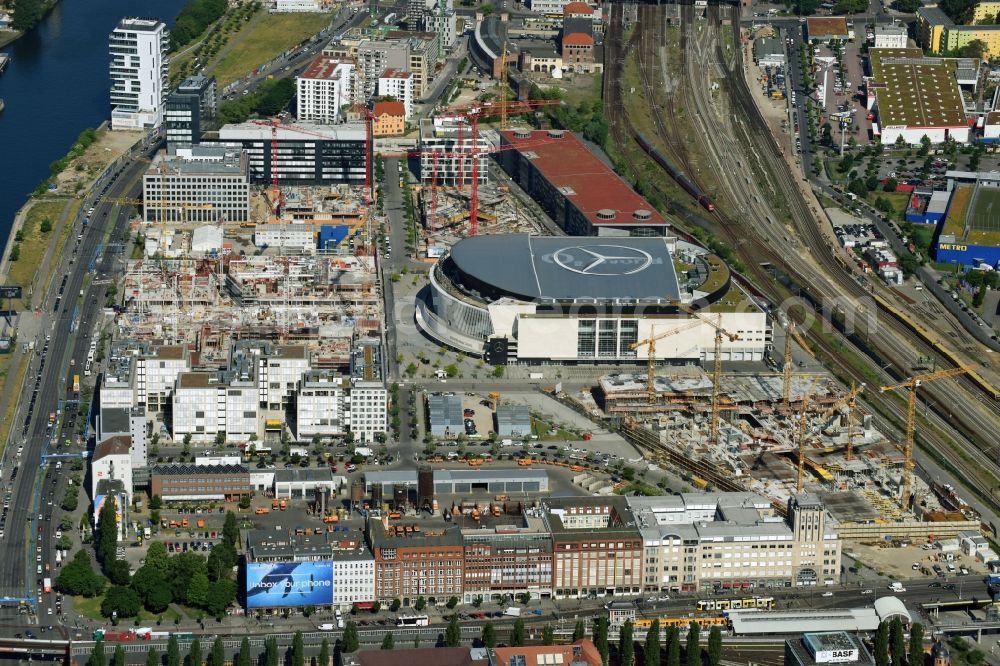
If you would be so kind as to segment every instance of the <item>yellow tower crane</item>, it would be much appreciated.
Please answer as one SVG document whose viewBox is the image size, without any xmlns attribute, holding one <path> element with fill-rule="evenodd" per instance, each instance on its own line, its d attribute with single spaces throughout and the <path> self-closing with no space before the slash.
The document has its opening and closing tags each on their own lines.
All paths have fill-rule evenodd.
<svg viewBox="0 0 1000 666">
<path fill-rule="evenodd" d="M 866 385 L 863 383 L 859 386 L 852 386 L 851 390 L 839 399 L 822 414 L 821 420 L 825 421 L 835 414 L 844 406 L 848 406 L 849 410 L 848 414 L 846 460 L 849 461 L 853 460 L 853 422 L 856 405 L 856 397 L 863 392 Z"/>
<path fill-rule="evenodd" d="M 714 351 L 713 385 L 712 392 L 712 406 L 710 432 L 710 443 L 716 444 L 718 440 L 720 412 L 721 376 L 721 357 L 722 337 L 726 336 L 730 341 L 736 341 L 740 339 L 738 335 L 727 331 L 722 326 L 722 314 L 717 314 L 717 322 L 713 321 L 706 315 L 685 305 L 680 305 L 681 309 L 708 324 L 715 330 Z"/>
<path fill-rule="evenodd" d="M 916 390 L 923 383 L 954 377 L 969 372 L 969 367 L 961 366 L 956 368 L 912 376 L 907 380 L 898 384 L 880 387 L 881 393 L 905 388 L 908 389 L 908 397 L 905 446 L 904 451 L 904 469 L 901 502 L 904 509 L 908 509 L 912 487 L 913 480 L 912 478 L 913 466 L 912 456 L 914 440 L 916 400 Z"/>
<path fill-rule="evenodd" d="M 784 405 L 788 406 L 790 402 L 790 397 L 792 373 L 792 340 L 794 339 L 801 347 L 806 352 L 812 356 L 815 356 L 803 337 L 798 331 L 794 322 L 789 321 L 786 331 L 786 341 L 784 353 L 782 396 Z"/>
<path fill-rule="evenodd" d="M 701 320 L 696 320 L 670 330 L 660 334 L 656 334 L 654 325 L 651 330 L 652 335 L 646 339 L 638 341 L 630 345 L 630 349 L 633 350 L 643 346 L 648 346 L 647 357 L 647 381 L 650 405 L 656 403 L 656 394 L 654 386 L 654 373 L 656 357 L 656 341 L 693 328 L 701 325 Z"/>
</svg>

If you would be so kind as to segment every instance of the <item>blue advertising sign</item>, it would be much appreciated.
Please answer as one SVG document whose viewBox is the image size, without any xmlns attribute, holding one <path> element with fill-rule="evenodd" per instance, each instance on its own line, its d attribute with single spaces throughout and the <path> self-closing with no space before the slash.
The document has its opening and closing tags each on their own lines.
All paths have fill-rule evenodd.
<svg viewBox="0 0 1000 666">
<path fill-rule="evenodd" d="M 265 608 L 303 606 L 327 606 L 333 603 L 333 569 L 331 561 L 318 561 L 314 562 L 260 563 L 247 563 L 246 580 L 247 608 Z"/>
</svg>

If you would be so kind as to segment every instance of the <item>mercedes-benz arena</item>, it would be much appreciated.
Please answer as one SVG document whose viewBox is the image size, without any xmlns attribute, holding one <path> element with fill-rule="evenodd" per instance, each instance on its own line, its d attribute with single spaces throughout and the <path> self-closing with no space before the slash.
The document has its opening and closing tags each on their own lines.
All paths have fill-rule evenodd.
<svg viewBox="0 0 1000 666">
<path fill-rule="evenodd" d="M 772 338 L 766 312 L 731 280 L 729 269 L 718 257 L 676 238 L 539 237 L 517 234 L 473 237 L 460 241 L 433 267 L 429 286 L 417 297 L 416 318 L 421 329 L 436 341 L 467 353 L 484 356 L 489 363 L 594 363 L 647 362 L 648 345 L 631 346 L 654 335 L 661 336 L 656 342 L 655 359 L 666 362 L 702 362 L 714 358 L 715 331 L 712 325 L 684 311 L 690 307 L 738 338 L 723 337 L 722 361 L 760 361 Z"/>
</svg>

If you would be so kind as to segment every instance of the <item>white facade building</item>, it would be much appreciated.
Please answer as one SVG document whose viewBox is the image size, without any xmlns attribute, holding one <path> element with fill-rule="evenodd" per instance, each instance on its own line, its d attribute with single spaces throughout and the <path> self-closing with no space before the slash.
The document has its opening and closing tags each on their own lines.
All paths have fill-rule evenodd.
<svg viewBox="0 0 1000 666">
<path fill-rule="evenodd" d="M 308 350 L 303 346 L 276 347 L 273 353 L 259 355 L 257 362 L 258 399 L 261 407 L 273 410 L 280 410 L 288 406 L 298 390 L 303 377 L 311 368 Z"/>
<path fill-rule="evenodd" d="M 878 26 L 874 28 L 874 48 L 906 48 L 908 40 L 907 30 L 905 26 L 897 26 Z"/>
<path fill-rule="evenodd" d="M 296 77 L 297 89 L 297 108 L 299 120 L 323 123 L 334 123 L 338 118 L 342 107 L 351 103 L 354 99 L 355 65 L 322 55 L 314 60 L 300 76 Z"/>
<path fill-rule="evenodd" d="M 104 480 L 115 479 L 121 481 L 130 502 L 132 495 L 132 474 L 131 437 L 119 435 L 106 439 L 96 446 L 90 462 L 91 466 L 91 487 L 90 492 L 91 498 L 97 498 L 97 484 Z"/>
<path fill-rule="evenodd" d="M 405 111 L 405 120 L 411 119 L 414 93 L 414 78 L 410 72 L 393 69 L 386 69 L 378 79 L 378 97 L 391 97 L 403 103 Z"/>
<path fill-rule="evenodd" d="M 347 554 L 336 554 L 332 560 L 333 572 L 333 604 L 343 610 L 350 609 L 354 603 L 375 601 L 375 566 L 374 557 L 366 548 L 362 552 Z"/>
<path fill-rule="evenodd" d="M 374 440 L 377 435 L 385 433 L 388 428 L 388 392 L 382 381 L 374 381 L 354 380 L 350 392 L 350 424 L 351 430 L 359 441 L 368 442 Z"/>
<path fill-rule="evenodd" d="M 250 203 L 249 188 L 249 166 L 246 154 L 241 149 L 216 146 L 192 146 L 177 148 L 175 153 L 151 165 L 143 177 L 144 222 L 148 223 L 169 222 L 187 223 L 208 222 L 246 222 L 249 218 Z"/>
<path fill-rule="evenodd" d="M 445 11 L 429 13 L 424 17 L 425 31 L 436 33 L 439 37 L 439 45 L 441 49 L 450 51 L 457 39 L 457 14 L 452 10 L 445 10 Z"/>
<path fill-rule="evenodd" d="M 347 395 L 350 385 L 346 379 L 339 375 L 320 372 L 311 372 L 303 377 L 296 404 L 296 415 L 297 439 L 308 440 L 315 436 L 328 437 L 344 433 L 348 424 L 346 408 Z"/>
<path fill-rule="evenodd" d="M 317 249 L 316 228 L 311 224 L 260 224 L 255 227 L 254 236 L 254 243 L 259 248 L 278 248 L 283 252 L 291 252 L 299 254 L 315 254 Z"/>
<path fill-rule="evenodd" d="M 147 413 L 161 413 L 168 403 L 178 377 L 181 373 L 191 371 L 190 357 L 183 346 L 161 346 L 151 356 L 140 356 L 136 363 L 136 402 L 146 407 Z"/>
<path fill-rule="evenodd" d="M 109 48 L 111 59 L 110 72 L 112 83 L 110 92 L 112 129 L 137 129 L 159 127 L 163 121 L 167 93 L 169 61 L 167 55 L 169 44 L 169 33 L 164 23 L 157 20 L 134 18 L 124 18 L 109 36 Z"/>
<path fill-rule="evenodd" d="M 172 419 L 174 440 L 190 434 L 192 441 L 205 443 L 213 441 L 219 433 L 223 433 L 227 441 L 247 441 L 252 436 L 260 436 L 256 386 L 254 382 L 241 378 L 226 382 L 217 373 L 183 373 L 178 377 L 172 398 L 173 412 Z"/>
<path fill-rule="evenodd" d="M 420 149 L 421 153 L 420 176 L 422 183 L 429 184 L 435 172 L 439 185 L 472 185 L 473 160 L 470 156 L 462 159 L 456 155 L 462 153 L 471 154 L 473 147 L 471 126 L 465 118 L 441 116 L 422 120 L 420 126 Z M 477 179 L 480 185 L 488 183 L 489 161 L 489 143 L 481 131 L 474 145 L 478 151 Z M 455 155 L 451 157 L 439 157 L 435 168 L 432 152 Z"/>
</svg>

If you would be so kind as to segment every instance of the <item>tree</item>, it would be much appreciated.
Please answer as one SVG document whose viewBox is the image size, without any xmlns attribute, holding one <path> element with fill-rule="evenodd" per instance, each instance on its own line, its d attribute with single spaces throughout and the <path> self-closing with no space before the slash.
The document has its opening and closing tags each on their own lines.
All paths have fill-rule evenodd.
<svg viewBox="0 0 1000 666">
<path fill-rule="evenodd" d="M 525 628 L 523 618 L 517 618 L 514 623 L 511 634 L 511 646 L 516 647 L 524 646 L 525 636 Z"/>
<path fill-rule="evenodd" d="M 459 603 L 459 599 L 455 596 L 451 596 L 445 606 L 449 609 L 454 609 Z"/>
<path fill-rule="evenodd" d="M 555 638 L 554 635 L 554 628 L 550 625 L 546 624 L 543 628 L 542 635 L 542 644 L 548 646 L 554 645 Z"/>
<path fill-rule="evenodd" d="M 709 666 L 720 666 L 722 655 L 722 635 L 720 627 L 714 625 L 710 631 L 708 642 L 708 654 Z"/>
<path fill-rule="evenodd" d="M 494 648 L 496 645 L 496 641 L 495 628 L 491 622 L 485 622 L 482 628 L 481 642 L 485 648 Z"/>
<path fill-rule="evenodd" d="M 75 596 L 92 597 L 100 595 L 105 586 L 105 579 L 94 571 L 90 557 L 81 549 L 76 553 L 71 561 L 64 566 L 55 582 L 56 588 L 61 592 Z"/>
<path fill-rule="evenodd" d="M 889 629 L 892 660 L 893 666 L 905 666 L 906 654 L 906 644 L 901 621 L 898 617 L 894 617 L 890 622 Z"/>
<path fill-rule="evenodd" d="M 427 604 L 426 600 L 423 596 L 419 596 L 414 605 L 414 607 L 417 612 L 421 612 L 425 609 Z"/>
<path fill-rule="evenodd" d="M 98 563 L 106 570 L 109 564 L 116 559 L 118 541 L 117 500 L 114 495 L 106 495 L 105 500 L 101 506 L 97 523 L 98 541 L 96 552 Z"/>
<path fill-rule="evenodd" d="M 358 631 L 356 623 L 352 621 L 347 621 L 342 638 L 341 649 L 342 652 L 348 654 L 355 652 L 359 646 L 359 640 Z"/>
<path fill-rule="evenodd" d="M 106 564 L 105 568 L 105 572 L 110 582 L 114 585 L 127 585 L 130 580 L 129 563 L 124 560 L 114 559 Z"/>
<path fill-rule="evenodd" d="M 627 620 L 622 626 L 619 632 L 619 662 L 620 666 L 634 666 L 634 647 L 633 624 L 631 620 Z"/>
<path fill-rule="evenodd" d="M 401 607 L 401 602 L 399 598 L 394 598 L 390 605 L 390 611 L 396 613 Z"/>
<path fill-rule="evenodd" d="M 382 641 L 380 649 L 385 650 L 390 650 L 394 649 L 394 639 L 392 631 L 386 633 Z"/>
<path fill-rule="evenodd" d="M 330 666 L 330 656 L 329 645 L 328 640 L 324 638 L 321 644 L 318 660 L 318 666 Z"/>
<path fill-rule="evenodd" d="M 112 586 L 107 592 L 101 603 L 101 612 L 103 616 L 108 617 L 115 615 L 119 618 L 123 618 L 136 616 L 141 608 L 142 601 L 137 592 L 128 587 L 120 586 Z"/>
<path fill-rule="evenodd" d="M 458 618 L 457 614 L 453 614 L 446 629 L 445 636 L 445 645 L 448 647 L 459 647 L 461 642 L 461 637 L 460 628 L 458 622 Z"/>
<path fill-rule="evenodd" d="M 106 666 L 106 658 L 105 656 L 103 640 L 98 639 L 95 643 L 92 653 L 88 661 L 89 666 Z"/>
<path fill-rule="evenodd" d="M 214 616 L 219 617 L 224 613 L 227 607 L 235 601 L 237 592 L 236 584 L 233 580 L 227 579 L 223 579 L 210 584 L 205 609 Z"/>
<path fill-rule="evenodd" d="M 602 657 L 602 663 L 607 666 L 609 659 L 608 632 L 608 619 L 605 617 L 598 617 L 594 625 L 593 641 Z"/>
<path fill-rule="evenodd" d="M 11 25 L 15 30 L 24 31 L 30 30 L 40 22 L 44 15 L 44 4 L 39 0 L 15 0 L 13 4 L 13 13 Z"/>
<path fill-rule="evenodd" d="M 687 666 L 701 666 L 700 628 L 698 622 L 692 621 L 689 626 L 686 644 L 686 660 Z"/>
<path fill-rule="evenodd" d="M 160 658 L 158 653 L 154 647 L 150 647 L 147 653 L 146 666 L 160 666 L 161 662 Z"/>
<path fill-rule="evenodd" d="M 198 607 L 204 607 L 208 600 L 210 584 L 207 574 L 199 571 L 191 579 L 187 587 L 185 598 L 190 605 Z"/>
<path fill-rule="evenodd" d="M 644 650 L 644 666 L 660 666 L 661 658 L 660 629 L 659 619 L 654 619 L 651 623 L 646 635 Z"/>
<path fill-rule="evenodd" d="M 225 648 L 221 637 L 216 637 L 213 643 L 210 655 L 210 666 L 224 666 L 225 660 Z"/>
<path fill-rule="evenodd" d="M 304 666 L 304 643 L 302 633 L 300 630 L 294 633 L 291 649 L 291 666 Z"/>
<path fill-rule="evenodd" d="M 236 660 L 236 666 L 253 666 L 253 658 L 251 652 L 251 648 L 248 637 L 244 636 L 241 643 L 237 659 Z"/>
<path fill-rule="evenodd" d="M 118 644 L 115 649 L 112 660 L 112 666 L 125 666 L 125 655 L 124 646 Z"/>
<path fill-rule="evenodd" d="M 202 666 L 203 662 L 200 641 L 196 638 L 190 645 L 187 661 L 187 666 Z"/>
<path fill-rule="evenodd" d="M 235 547 L 239 540 L 239 531 L 236 514 L 229 510 L 226 515 L 225 521 L 222 532 L 223 542 L 235 548 Z"/>
<path fill-rule="evenodd" d="M 914 623 L 911 627 L 910 631 L 909 648 L 909 660 L 911 666 L 923 666 L 924 656 L 923 643 L 924 629 L 922 624 L 918 623 Z"/>
<path fill-rule="evenodd" d="M 224 542 L 215 546 L 210 552 L 207 561 L 206 567 L 209 580 L 216 581 L 228 578 L 232 569 L 238 562 L 238 556 L 233 545 Z"/>
<path fill-rule="evenodd" d="M 971 58 L 982 60 L 988 48 L 984 41 L 977 39 L 971 41 L 967 44 L 957 50 L 960 57 Z"/>
<path fill-rule="evenodd" d="M 932 144 L 932 141 L 928 135 L 924 134 L 920 140 L 920 147 L 916 154 L 920 157 L 924 157 L 928 155 Z"/>
<path fill-rule="evenodd" d="M 680 666 L 680 657 L 681 653 L 680 640 L 680 629 L 676 626 L 671 626 L 668 632 L 667 639 L 667 657 L 666 666 Z"/>
<path fill-rule="evenodd" d="M 575 642 L 585 637 L 586 633 L 584 620 L 578 620 L 575 625 L 573 633 L 571 638 L 571 642 Z"/>
<path fill-rule="evenodd" d="M 166 659 L 166 666 L 181 666 L 179 646 L 176 636 L 171 635 L 168 640 Z"/>
<path fill-rule="evenodd" d="M 265 640 L 265 661 L 264 659 L 265 666 L 278 666 L 279 660 L 277 643 L 276 638 L 272 637 Z"/>
<path fill-rule="evenodd" d="M 868 190 L 865 180 L 859 178 L 855 178 L 848 184 L 848 191 L 860 198 L 867 198 Z"/>
<path fill-rule="evenodd" d="M 874 653 L 873 656 L 876 666 L 888 666 L 889 662 L 888 652 L 889 646 L 889 632 L 888 623 L 882 621 L 877 628 L 874 639 L 873 649 Z"/>
<path fill-rule="evenodd" d="M 917 9 L 923 5 L 919 0 L 894 0 L 892 4 L 892 8 L 899 12 L 911 14 L 916 12 Z"/>
<path fill-rule="evenodd" d="M 20 244 L 15 244 L 12 249 L 9 256 L 11 262 L 16 262 L 19 260 L 20 254 Z"/>
</svg>

